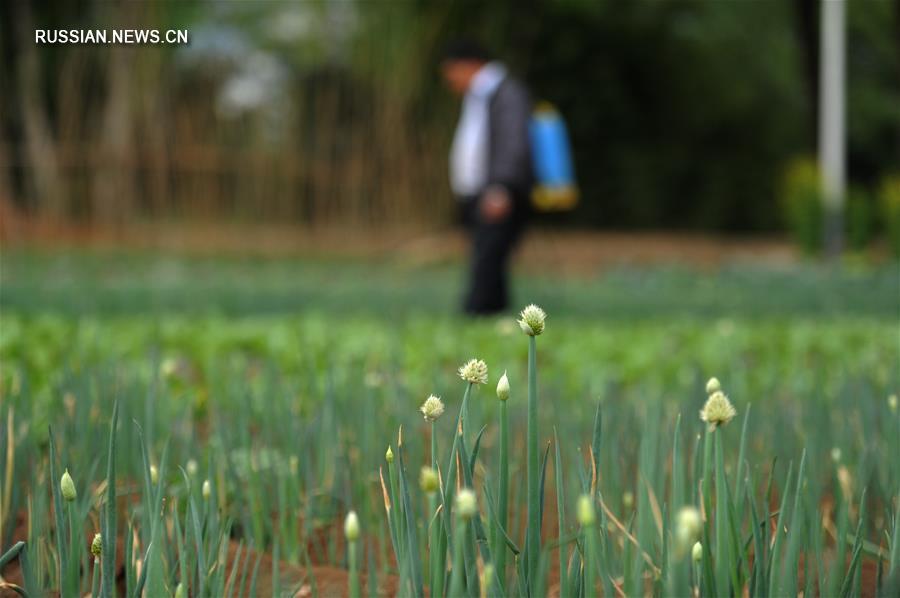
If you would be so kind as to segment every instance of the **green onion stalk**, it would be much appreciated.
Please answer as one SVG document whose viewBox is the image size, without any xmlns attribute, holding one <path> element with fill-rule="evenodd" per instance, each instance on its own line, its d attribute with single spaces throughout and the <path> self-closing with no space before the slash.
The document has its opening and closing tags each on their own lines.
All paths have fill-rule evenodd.
<svg viewBox="0 0 900 598">
<path fill-rule="evenodd" d="M 722 450 L 720 428 L 734 418 L 736 411 L 727 397 L 721 390 L 721 385 L 717 379 L 713 378 L 707 383 L 706 390 L 709 396 L 700 413 L 700 419 L 708 424 L 704 447 L 703 502 L 707 518 L 712 514 L 712 474 L 711 451 L 716 451 L 714 456 L 716 473 L 715 479 L 716 489 L 715 538 L 715 592 L 720 595 L 728 594 L 728 571 L 732 568 L 733 552 L 729 536 L 730 532 L 730 509 Z M 713 591 L 713 587 L 706 590 Z"/>
<path fill-rule="evenodd" d="M 93 561 L 92 586 L 91 594 L 92 598 L 99 596 L 99 585 L 100 577 L 99 579 L 100 561 L 97 557 Z"/>
<path fill-rule="evenodd" d="M 537 393 L 536 337 L 544 331 L 546 315 L 542 309 L 533 304 L 523 308 L 518 322 L 522 330 L 529 338 L 528 365 L 527 445 L 527 486 L 528 490 L 526 544 L 527 555 L 526 568 L 526 579 L 530 588 L 534 586 L 538 574 L 541 538 L 541 524 L 539 447 Z"/>
<path fill-rule="evenodd" d="M 446 549 L 446 541 L 443 537 L 442 520 L 437 514 L 439 505 L 439 499 L 437 492 L 440 488 L 438 472 L 438 448 L 435 422 L 445 411 L 444 405 L 440 397 L 430 394 L 420 408 L 420 412 L 430 424 L 431 442 L 431 468 L 424 467 L 420 478 L 420 486 L 428 497 L 428 535 L 429 557 L 429 583 L 432 596 L 441 595 L 443 588 L 444 569 Z"/>
<path fill-rule="evenodd" d="M 430 527 L 429 542 L 430 572 L 430 580 L 431 596 L 440 596 L 443 590 L 446 546 L 442 536 L 442 519 L 436 515 L 439 505 L 438 492 L 430 492 L 429 497 L 429 516 L 434 518 Z M 431 421 L 431 441 L 432 469 L 436 474 L 438 470 L 437 453 L 437 439 L 434 421 Z"/>
<path fill-rule="evenodd" d="M 509 430 L 507 401 L 509 396 L 509 385 L 506 373 L 504 373 L 497 385 L 497 395 L 500 400 L 499 413 L 499 428 L 500 432 L 499 441 L 499 461 L 498 522 L 494 526 L 492 542 L 496 573 L 499 585 L 499 595 L 506 595 L 506 565 L 507 547 L 500 526 L 504 530 L 508 530 L 508 496 L 509 474 L 508 456 L 509 448 Z"/>
<path fill-rule="evenodd" d="M 352 598 L 360 598 L 361 594 L 357 552 L 360 529 L 358 517 L 354 511 L 350 511 L 347 516 L 345 522 L 345 536 L 347 541 L 349 566 L 348 595 Z"/>
<path fill-rule="evenodd" d="M 466 521 L 458 520 L 455 525 L 454 538 L 454 547 L 453 568 L 451 578 L 450 590 L 448 595 L 452 597 L 464 595 L 464 573 L 465 569 L 463 544 L 466 540 L 468 525 Z"/>
<path fill-rule="evenodd" d="M 541 538 L 540 503 L 540 486 L 539 445 L 537 406 L 536 369 L 536 338 L 530 335 L 529 340 L 528 371 L 527 439 L 527 478 L 528 490 L 527 513 L 528 521 L 526 534 L 528 555 L 526 566 L 527 579 L 530 585 L 536 578 L 538 570 Z"/>
<path fill-rule="evenodd" d="M 445 561 L 444 557 L 446 549 L 441 541 L 442 527 L 442 520 L 438 515 L 439 501 L 437 494 L 440 489 L 439 475 L 436 469 L 426 466 L 420 472 L 420 488 L 426 495 L 428 499 L 428 507 L 426 523 L 428 534 L 429 558 L 429 584 L 432 596 L 438 596 L 442 594 L 443 590 L 444 567 Z"/>
<path fill-rule="evenodd" d="M 592 499 L 587 495 L 582 495 L 579 499 L 577 507 L 577 516 L 584 535 L 584 596 L 594 596 L 596 591 L 596 569 L 598 549 L 595 526 L 596 516 Z"/>
<path fill-rule="evenodd" d="M 463 434 L 465 427 L 465 422 L 467 411 L 467 405 L 473 383 L 469 382 L 466 386 L 456 426 L 454 429 L 454 439 L 450 453 L 447 469 L 447 474 L 444 482 L 445 488 L 445 501 L 450 502 L 453 498 L 457 468 L 457 454 L 459 450 L 459 442 L 464 441 Z"/>
<path fill-rule="evenodd" d="M 464 595 L 464 574 L 466 569 L 465 558 L 465 546 L 468 541 L 468 536 L 471 519 L 477 515 L 477 500 L 474 492 L 468 488 L 464 488 L 459 491 L 454 502 L 456 521 L 454 525 L 454 557 L 449 596 L 456 597 Z M 478 581 L 470 579 L 469 584 Z"/>
</svg>

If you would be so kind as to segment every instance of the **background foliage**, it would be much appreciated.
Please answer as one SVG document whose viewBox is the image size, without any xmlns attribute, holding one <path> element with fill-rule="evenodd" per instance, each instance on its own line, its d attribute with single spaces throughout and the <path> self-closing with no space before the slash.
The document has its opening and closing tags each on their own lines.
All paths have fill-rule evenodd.
<svg viewBox="0 0 900 598">
<path fill-rule="evenodd" d="M 437 62 L 441 45 L 449 36 L 468 35 L 482 38 L 532 87 L 535 97 L 556 102 L 569 122 L 584 200 L 577 211 L 557 221 L 593 226 L 773 231 L 784 224 L 777 198 L 784 170 L 795 156 L 815 154 L 818 52 L 818 3 L 814 0 L 731 2 L 680 0 L 670 2 L 536 1 L 524 8 L 497 2 L 179 2 L 115 4 L 83 0 L 69 3 L 5 3 L 0 21 L 6 96 L 0 122 L 0 196 L 12 197 L 20 208 L 57 217 L 117 222 L 160 217 L 274 220 L 313 225 L 447 223 L 453 210 L 446 182 L 446 151 L 458 107 L 438 81 Z M 850 176 L 871 205 L 880 180 L 900 162 L 900 1 L 848 2 L 848 120 Z M 127 27 L 189 28 L 190 46 L 35 46 L 33 28 Z"/>
</svg>

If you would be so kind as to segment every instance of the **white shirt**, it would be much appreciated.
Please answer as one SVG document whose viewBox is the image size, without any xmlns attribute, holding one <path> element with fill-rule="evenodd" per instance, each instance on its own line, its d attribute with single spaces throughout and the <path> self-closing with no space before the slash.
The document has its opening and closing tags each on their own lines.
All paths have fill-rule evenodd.
<svg viewBox="0 0 900 598">
<path fill-rule="evenodd" d="M 506 75 L 506 68 L 500 62 L 489 62 L 476 72 L 472 80 L 463 100 L 461 115 L 456 130 L 450 154 L 450 176 L 451 188 L 458 198 L 466 198 L 479 194 L 487 183 L 489 142 L 489 107 L 491 98 Z"/>
</svg>

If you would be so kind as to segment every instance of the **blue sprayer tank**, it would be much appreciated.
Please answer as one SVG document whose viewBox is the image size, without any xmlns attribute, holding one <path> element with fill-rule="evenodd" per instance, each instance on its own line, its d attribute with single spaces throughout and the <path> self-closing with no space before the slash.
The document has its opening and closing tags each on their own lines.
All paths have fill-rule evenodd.
<svg viewBox="0 0 900 598">
<path fill-rule="evenodd" d="M 537 211 L 563 211 L 572 209 L 577 204 L 579 195 L 572 160 L 568 135 L 565 123 L 560 113 L 549 102 L 541 102 L 536 107 L 530 123 L 530 137 L 534 170 L 536 180 L 532 195 L 532 203 Z"/>
</svg>

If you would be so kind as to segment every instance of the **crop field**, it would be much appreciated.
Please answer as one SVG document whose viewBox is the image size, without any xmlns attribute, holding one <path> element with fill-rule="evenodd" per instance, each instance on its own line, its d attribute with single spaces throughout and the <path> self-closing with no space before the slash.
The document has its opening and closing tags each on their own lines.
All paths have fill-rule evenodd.
<svg viewBox="0 0 900 598">
<path fill-rule="evenodd" d="M 578 279 L 516 270 L 516 298 L 523 313 L 472 321 L 453 315 L 463 271 L 459 264 L 415 265 L 391 262 L 267 259 L 3 250 L 0 270 L 0 595 L 125 596 L 754 596 L 896 596 L 900 594 L 900 284 L 896 265 L 731 265 L 708 270 L 626 266 Z"/>
</svg>

